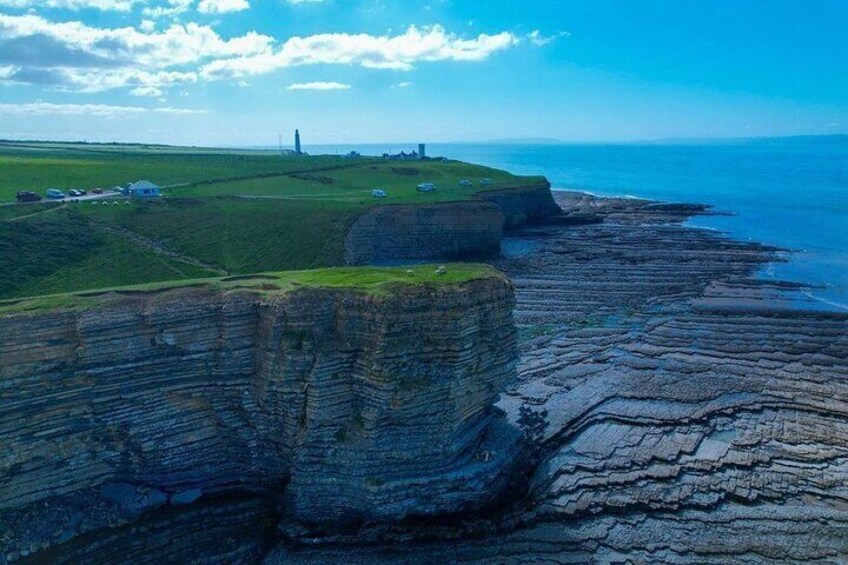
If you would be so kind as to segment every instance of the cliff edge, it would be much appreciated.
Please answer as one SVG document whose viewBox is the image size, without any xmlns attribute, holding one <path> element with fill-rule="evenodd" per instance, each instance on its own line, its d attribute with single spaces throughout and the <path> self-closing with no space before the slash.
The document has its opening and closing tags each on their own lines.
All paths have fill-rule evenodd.
<svg viewBox="0 0 848 565">
<path fill-rule="evenodd" d="M 550 190 L 550 183 L 545 180 L 536 184 L 518 187 L 478 192 L 471 201 L 444 202 L 435 204 L 374 206 L 356 220 L 346 233 L 344 258 L 347 265 L 379 264 L 407 260 L 455 260 L 486 259 L 499 256 L 504 231 L 534 223 L 560 214 L 561 210 L 554 200 Z"/>
<path fill-rule="evenodd" d="M 500 391 L 515 377 L 516 331 L 512 321 L 513 289 L 505 278 L 493 272 L 457 283 L 397 285 L 380 291 L 302 286 L 280 292 L 273 276 L 251 277 L 251 289 L 233 282 L 227 291 L 206 286 L 160 290 L 109 292 L 65 308 L 0 315 L 0 557 L 10 562 L 27 556 L 69 562 L 86 556 L 108 561 L 112 549 L 127 558 L 128 544 L 108 545 L 109 536 L 153 515 L 170 516 L 172 526 L 159 532 L 168 539 L 195 539 L 172 525 L 192 511 L 198 520 L 215 513 L 217 498 L 256 492 L 277 501 L 255 524 L 283 518 L 309 528 L 328 530 L 361 523 L 475 510 L 493 502 L 506 483 L 517 448 L 517 433 L 493 407 Z M 208 539 L 191 548 L 190 556 L 202 555 Z M 149 545 L 138 555 L 155 556 Z"/>
</svg>

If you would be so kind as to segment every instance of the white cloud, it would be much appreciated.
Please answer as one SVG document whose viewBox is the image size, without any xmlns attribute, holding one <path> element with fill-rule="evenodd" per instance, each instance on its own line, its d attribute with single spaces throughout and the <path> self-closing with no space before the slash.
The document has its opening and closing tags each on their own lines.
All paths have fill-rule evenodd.
<svg viewBox="0 0 848 565">
<path fill-rule="evenodd" d="M 407 81 L 403 81 L 392 85 L 392 88 L 406 88 L 411 86 L 412 82 Z"/>
<path fill-rule="evenodd" d="M 319 3 L 325 1 L 323 0 L 286 0 L 289 4 L 296 5 L 314 3 Z"/>
<path fill-rule="evenodd" d="M 60 104 L 38 102 L 34 103 L 14 104 L 0 103 L 0 115 L 25 116 L 48 115 L 87 115 L 112 117 L 139 114 L 150 112 L 172 114 L 203 114 L 205 110 L 197 110 L 167 107 L 148 108 L 136 106 L 120 106 L 100 104 Z"/>
<path fill-rule="evenodd" d="M 516 45 L 519 40 L 513 33 L 503 32 L 495 35 L 481 34 L 473 39 L 463 39 L 447 32 L 440 26 L 419 29 L 411 25 L 404 33 L 395 36 L 339 33 L 290 38 L 274 53 L 265 52 L 255 55 L 213 61 L 202 68 L 201 75 L 206 78 L 217 77 L 231 77 L 267 73 L 279 68 L 319 64 L 331 64 L 354 65 L 376 69 L 411 70 L 417 62 L 454 61 L 479 61 L 487 58 L 494 53 Z"/>
<path fill-rule="evenodd" d="M 135 96 L 144 96 L 157 97 L 161 96 L 163 92 L 160 88 L 152 86 L 143 86 L 141 87 L 137 87 L 131 90 L 130 93 Z"/>
<path fill-rule="evenodd" d="M 153 18 L 172 17 L 186 12 L 194 2 L 196 0 L 168 0 L 167 6 L 148 6 L 142 9 L 142 13 L 147 17 Z"/>
<path fill-rule="evenodd" d="M 297 83 L 289 85 L 286 89 L 291 91 L 296 90 L 317 90 L 321 91 L 342 90 L 347 90 L 351 88 L 350 85 L 337 82 L 309 82 L 307 83 Z"/>
<path fill-rule="evenodd" d="M 520 39 L 512 33 L 482 34 L 467 39 L 448 32 L 440 26 L 421 28 L 413 26 L 398 34 L 377 36 L 366 34 L 332 33 L 290 38 L 280 44 L 273 37 L 253 31 L 225 39 L 209 26 L 196 23 L 172 24 L 160 31 L 152 20 L 142 20 L 140 27 L 98 28 L 79 21 L 52 22 L 36 14 L 13 16 L 0 13 L 0 84 L 33 84 L 52 89 L 97 92 L 118 88 L 130 88 L 133 94 L 160 92 L 166 87 L 208 80 L 235 80 L 291 67 L 310 65 L 346 65 L 406 71 L 423 62 L 455 61 L 483 61 L 496 52 L 518 45 Z M 224 9 L 248 0 L 203 0 Z M 169 0 L 169 6 L 179 8 L 195 0 Z"/>
<path fill-rule="evenodd" d="M 197 8 L 200 13 L 217 14 L 242 11 L 250 8 L 248 0 L 200 0 Z"/>
<path fill-rule="evenodd" d="M 131 10 L 134 4 L 138 3 L 141 0 L 0 0 L 0 6 L 14 8 L 48 8 L 74 10 L 89 9 L 94 9 L 106 11 L 114 11 L 127 12 Z"/>
<path fill-rule="evenodd" d="M 51 22 L 37 15 L 9 16 L 0 14 L 0 62 L 8 63 L 15 69 L 0 78 L 12 83 L 35 83 L 56 88 L 95 92 L 120 87 L 161 87 L 174 84 L 197 82 L 198 76 L 195 70 L 173 70 L 174 67 L 184 67 L 223 57 L 271 52 L 273 38 L 253 32 L 226 40 L 220 37 L 211 27 L 192 23 L 184 25 L 174 24 L 160 32 L 146 32 L 129 27 L 108 29 L 91 27 L 81 22 Z"/>
<path fill-rule="evenodd" d="M 547 45 L 560 38 L 567 37 L 571 34 L 565 31 L 560 31 L 550 36 L 543 36 L 540 30 L 534 30 L 527 35 L 527 38 L 536 46 L 541 47 Z"/>
</svg>

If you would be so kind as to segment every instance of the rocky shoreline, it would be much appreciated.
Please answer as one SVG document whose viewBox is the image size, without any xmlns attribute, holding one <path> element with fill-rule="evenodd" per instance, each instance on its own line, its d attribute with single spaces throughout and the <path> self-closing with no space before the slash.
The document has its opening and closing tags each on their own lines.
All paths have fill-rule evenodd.
<svg viewBox="0 0 848 565">
<path fill-rule="evenodd" d="M 170 561 L 297 563 L 682 563 L 843 562 L 848 550 L 848 316 L 805 303 L 798 284 L 757 280 L 756 271 L 784 256 L 783 250 L 682 224 L 693 215 L 713 213 L 703 206 L 555 192 L 562 216 L 545 213 L 518 230 L 504 219 L 502 253 L 495 263 L 513 282 L 481 281 L 457 292 L 378 298 L 332 292 L 267 300 L 197 294 L 139 298 L 90 313 L 7 319 L 0 355 L 5 397 L 17 399 L 0 416 L 9 448 L 0 485 L 0 561 L 160 563 Z M 38 408 L 36 418 L 21 417 L 27 400 Z M 114 343 L 136 344 L 129 359 Z"/>
<path fill-rule="evenodd" d="M 782 249 L 730 239 L 720 233 L 681 225 L 691 215 L 711 212 L 705 207 L 561 192 L 555 195 L 566 216 L 506 236 L 503 258 L 495 264 L 514 280 L 520 355 L 517 384 L 504 393 L 499 405 L 532 443 L 529 488 L 517 501 L 495 513 L 388 531 L 359 532 L 359 538 L 304 545 L 282 544 L 270 554 L 265 563 L 434 563 L 438 562 L 683 563 L 844 562 L 848 549 L 848 316 L 802 302 L 799 284 L 757 281 L 754 274 L 767 263 L 782 260 Z"/>
</svg>

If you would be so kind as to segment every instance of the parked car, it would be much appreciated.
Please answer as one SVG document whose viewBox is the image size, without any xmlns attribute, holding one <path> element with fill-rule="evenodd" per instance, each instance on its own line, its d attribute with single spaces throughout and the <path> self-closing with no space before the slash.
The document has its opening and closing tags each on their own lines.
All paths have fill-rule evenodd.
<svg viewBox="0 0 848 565">
<path fill-rule="evenodd" d="M 33 202 L 42 200 L 42 197 L 38 194 L 34 192 L 28 191 L 22 191 L 18 192 L 16 198 L 18 202 Z"/>
<path fill-rule="evenodd" d="M 377 198 L 385 198 L 387 195 L 385 191 L 381 189 L 376 189 L 372 190 L 372 197 Z"/>
<path fill-rule="evenodd" d="M 459 185 L 463 187 L 470 187 L 472 186 L 472 182 L 471 181 L 467 179 L 464 179 L 459 181 Z"/>
<path fill-rule="evenodd" d="M 94 188 L 92 191 L 93 194 L 103 194 L 103 189 L 98 187 L 99 188 Z"/>
<path fill-rule="evenodd" d="M 76 189 L 70 189 L 68 193 L 68 195 L 72 197 L 76 197 L 83 196 L 84 193 L 80 190 Z"/>
<path fill-rule="evenodd" d="M 492 183 L 491 179 L 487 178 L 485 178 L 480 181 L 480 182 L 481 185 L 486 186 L 491 185 Z"/>
<path fill-rule="evenodd" d="M 46 196 L 51 199 L 64 199 L 66 195 L 62 190 L 51 188 L 46 191 Z"/>
<path fill-rule="evenodd" d="M 429 182 L 425 182 L 417 185 L 417 191 L 422 192 L 431 192 L 436 190 L 436 185 L 433 183 Z"/>
</svg>

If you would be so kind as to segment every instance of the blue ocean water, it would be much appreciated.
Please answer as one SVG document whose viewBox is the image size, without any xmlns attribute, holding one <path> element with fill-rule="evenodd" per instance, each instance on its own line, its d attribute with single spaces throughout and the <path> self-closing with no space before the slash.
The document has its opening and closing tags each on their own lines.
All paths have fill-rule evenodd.
<svg viewBox="0 0 848 565">
<path fill-rule="evenodd" d="M 691 224 L 725 231 L 737 238 L 754 240 L 794 250 L 788 263 L 771 266 L 760 273 L 763 277 L 804 282 L 813 286 L 810 293 L 835 308 L 848 310 L 848 136 L 830 136 L 694 143 L 592 144 L 428 144 L 427 153 L 492 166 L 520 174 L 542 174 L 550 180 L 554 188 L 583 190 L 601 195 L 625 195 L 678 202 L 704 203 L 736 215 L 696 217 Z M 363 153 L 381 153 L 390 147 L 358 147 Z M 406 147 L 398 144 L 395 151 Z"/>
</svg>

